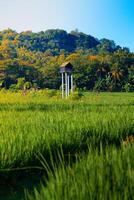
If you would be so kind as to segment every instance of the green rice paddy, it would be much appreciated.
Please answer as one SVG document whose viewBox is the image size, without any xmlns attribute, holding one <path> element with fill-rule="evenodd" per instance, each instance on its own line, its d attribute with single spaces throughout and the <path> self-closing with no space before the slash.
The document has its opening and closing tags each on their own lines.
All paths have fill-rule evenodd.
<svg viewBox="0 0 134 200">
<path fill-rule="evenodd" d="M 0 95 L 0 200 L 18 200 L 22 199 L 35 200 L 71 200 L 75 199 L 79 200 L 92 199 L 133 199 L 134 195 L 134 93 L 84 93 L 83 97 L 76 100 L 72 98 L 67 100 L 61 100 L 58 92 L 53 95 L 47 91 L 28 92 L 26 95 L 21 92 L 13 93 L 1 90 Z"/>
</svg>

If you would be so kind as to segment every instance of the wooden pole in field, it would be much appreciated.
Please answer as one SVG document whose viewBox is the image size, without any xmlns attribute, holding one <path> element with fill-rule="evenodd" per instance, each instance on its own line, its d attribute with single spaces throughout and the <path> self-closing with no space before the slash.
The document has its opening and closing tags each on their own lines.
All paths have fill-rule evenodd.
<svg viewBox="0 0 134 200">
<path fill-rule="evenodd" d="M 73 92 L 73 75 L 71 73 L 71 92 Z"/>
<path fill-rule="evenodd" d="M 66 91 L 65 89 L 66 96 L 66 100 L 68 96 L 68 82 L 67 73 L 65 73 L 65 83 Z"/>
<path fill-rule="evenodd" d="M 64 74 L 62 72 L 62 100 L 64 97 Z"/>
<path fill-rule="evenodd" d="M 69 74 L 67 77 L 68 77 L 68 95 L 69 97 L 70 89 L 69 78 Z"/>
</svg>

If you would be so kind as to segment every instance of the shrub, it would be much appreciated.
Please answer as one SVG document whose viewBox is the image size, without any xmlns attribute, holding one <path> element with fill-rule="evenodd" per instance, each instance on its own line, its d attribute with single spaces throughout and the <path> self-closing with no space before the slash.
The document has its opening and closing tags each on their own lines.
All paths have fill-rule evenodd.
<svg viewBox="0 0 134 200">
<path fill-rule="evenodd" d="M 25 79 L 26 78 L 18 78 L 18 82 L 17 83 L 16 88 L 21 90 L 24 89 Z"/>
<path fill-rule="evenodd" d="M 104 79 L 101 80 L 100 78 L 96 83 L 93 89 L 95 91 L 99 91 L 97 92 L 101 91 L 105 91 L 106 89 L 106 83 Z"/>
<path fill-rule="evenodd" d="M 46 96 L 50 98 L 56 96 L 57 95 L 57 91 L 53 89 L 49 90 L 48 88 L 46 91 Z"/>
<path fill-rule="evenodd" d="M 77 100 L 81 99 L 84 95 L 82 91 L 78 90 L 76 91 L 74 91 L 74 92 L 70 94 L 69 98 L 73 100 Z"/>
<path fill-rule="evenodd" d="M 128 92 L 133 92 L 134 90 L 134 86 L 129 83 L 126 83 L 124 87 L 125 91 Z"/>
<path fill-rule="evenodd" d="M 31 82 L 27 82 L 25 83 L 24 84 L 24 89 L 30 89 L 32 87 L 32 83 Z"/>
<path fill-rule="evenodd" d="M 17 85 L 16 84 L 12 84 L 9 89 L 12 91 L 18 91 Z"/>
</svg>

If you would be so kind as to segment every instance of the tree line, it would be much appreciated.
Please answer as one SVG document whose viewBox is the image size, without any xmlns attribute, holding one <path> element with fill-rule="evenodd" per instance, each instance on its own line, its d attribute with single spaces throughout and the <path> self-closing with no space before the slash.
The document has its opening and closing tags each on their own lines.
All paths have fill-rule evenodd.
<svg viewBox="0 0 134 200">
<path fill-rule="evenodd" d="M 59 89 L 61 85 L 61 76 L 59 72 L 59 66 L 63 63 L 67 61 L 71 62 L 74 67 L 73 71 L 74 77 L 75 87 L 85 90 L 108 91 L 134 91 L 134 53 L 131 53 L 128 48 L 122 48 L 114 43 L 114 41 L 106 39 L 99 40 L 89 35 L 79 32 L 76 30 L 69 33 L 63 30 L 55 29 L 57 30 L 48 30 L 44 32 L 34 33 L 30 31 L 19 33 L 10 29 L 0 31 L 0 87 L 3 88 L 15 90 L 19 89 L 42 88 Z"/>
</svg>

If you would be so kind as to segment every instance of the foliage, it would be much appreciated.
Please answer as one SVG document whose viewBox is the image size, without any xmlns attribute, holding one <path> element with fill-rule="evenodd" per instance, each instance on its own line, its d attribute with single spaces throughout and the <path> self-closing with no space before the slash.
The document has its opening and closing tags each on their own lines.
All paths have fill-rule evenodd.
<svg viewBox="0 0 134 200">
<path fill-rule="evenodd" d="M 133 92 L 134 90 L 134 86 L 129 83 L 126 83 L 124 87 L 125 91 L 128 92 Z"/>
<path fill-rule="evenodd" d="M 25 78 L 18 78 L 18 82 L 16 86 L 16 88 L 21 90 L 24 89 Z"/>
<path fill-rule="evenodd" d="M 82 91 L 78 90 L 77 90 L 73 92 L 72 92 L 69 97 L 71 100 L 80 100 L 84 95 Z"/>
<path fill-rule="evenodd" d="M 125 85 L 129 84 L 134 88 L 134 54 L 130 52 L 128 48 L 122 48 L 114 43 L 112 40 L 104 39 L 99 40 L 89 35 L 87 35 L 76 30 L 69 33 L 63 30 L 57 29 L 48 30 L 44 32 L 34 33 L 29 31 L 18 33 L 10 29 L 0 31 L 0 87 L 3 88 L 9 89 L 12 84 L 17 84 L 19 78 L 24 78 L 25 82 L 29 82 L 29 88 L 36 86 L 38 88 L 42 88 L 59 89 L 61 84 L 61 77 L 59 71 L 59 66 L 66 61 L 70 61 L 74 67 L 73 71 L 74 75 L 74 82 L 77 88 L 90 90 L 111 91 L 120 91 L 124 90 Z"/>
</svg>

